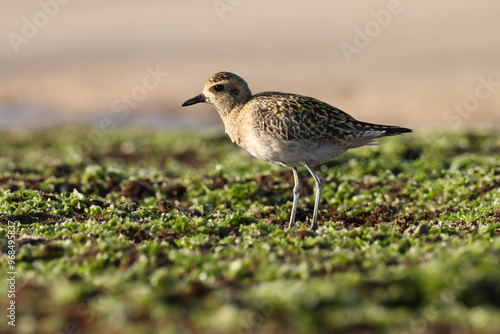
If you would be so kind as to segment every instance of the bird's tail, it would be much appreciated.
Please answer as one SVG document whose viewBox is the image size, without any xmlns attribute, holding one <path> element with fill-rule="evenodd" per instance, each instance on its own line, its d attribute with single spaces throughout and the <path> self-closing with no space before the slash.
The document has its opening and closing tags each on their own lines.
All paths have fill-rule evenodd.
<svg viewBox="0 0 500 334">
<path fill-rule="evenodd" d="M 395 126 L 382 125 L 362 122 L 358 122 L 356 129 L 358 131 L 358 135 L 354 139 L 350 140 L 347 146 L 349 148 L 353 148 L 362 146 L 367 145 L 377 145 L 376 140 L 380 138 L 389 136 L 393 136 L 405 133 L 412 132 L 411 129 Z"/>
<path fill-rule="evenodd" d="M 380 132 L 380 134 L 376 137 L 379 138 L 389 136 L 393 136 L 411 132 L 413 131 L 411 129 L 402 127 L 386 125 L 373 124 L 369 123 L 364 123 L 360 122 L 363 128 L 369 131 Z"/>
</svg>

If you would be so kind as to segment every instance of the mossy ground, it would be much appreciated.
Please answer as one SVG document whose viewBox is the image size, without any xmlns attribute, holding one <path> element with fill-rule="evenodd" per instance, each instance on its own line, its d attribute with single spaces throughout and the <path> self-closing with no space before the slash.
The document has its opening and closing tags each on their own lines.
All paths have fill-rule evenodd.
<svg viewBox="0 0 500 334">
<path fill-rule="evenodd" d="M 305 170 L 300 171 L 303 188 L 296 229 L 285 229 L 291 207 L 293 180 L 291 171 L 253 159 L 222 135 L 128 129 L 115 130 L 88 140 L 80 128 L 5 132 L 0 135 L 0 233 L 2 237 L 1 271 L 8 272 L 7 223 L 16 223 L 16 329 L 18 333 L 381 333 L 498 333 L 500 328 L 500 135 L 496 132 L 424 132 L 380 140 L 380 145 L 353 150 L 318 169 L 325 182 L 320 211 L 320 229 L 314 233 L 308 230 L 314 199 L 314 182 Z M 408 228 L 428 224 L 428 233 L 414 234 L 404 233 Z M 0 332 L 12 330 L 3 314 Z M 0 291 L 7 291 L 7 280 L 0 281 Z M 1 307 L 5 314 L 8 300 L 5 293 Z"/>
</svg>

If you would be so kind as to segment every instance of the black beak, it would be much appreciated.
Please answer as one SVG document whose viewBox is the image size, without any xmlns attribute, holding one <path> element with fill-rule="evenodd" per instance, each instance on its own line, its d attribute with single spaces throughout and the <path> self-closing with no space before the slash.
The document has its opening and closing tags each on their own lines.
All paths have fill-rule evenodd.
<svg viewBox="0 0 500 334">
<path fill-rule="evenodd" d="M 206 98 L 203 93 L 202 93 L 186 101 L 182 104 L 182 107 L 193 105 L 201 102 L 205 102 L 206 100 Z"/>
</svg>

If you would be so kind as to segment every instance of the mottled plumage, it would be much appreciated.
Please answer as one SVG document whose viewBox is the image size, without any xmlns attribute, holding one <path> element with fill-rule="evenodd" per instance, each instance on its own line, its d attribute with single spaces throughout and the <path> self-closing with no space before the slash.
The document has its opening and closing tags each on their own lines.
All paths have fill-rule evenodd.
<svg viewBox="0 0 500 334">
<path fill-rule="evenodd" d="M 293 94 L 274 92 L 265 92 L 253 95 L 244 80 L 235 74 L 227 72 L 218 72 L 210 78 L 201 94 L 185 102 L 182 106 L 187 106 L 201 102 L 208 102 L 215 106 L 225 125 L 225 129 L 232 141 L 244 148 L 255 157 L 276 165 L 293 168 L 295 182 L 293 206 L 289 226 L 293 227 L 300 191 L 300 185 L 296 168 L 302 166 L 307 168 L 316 181 L 317 187 L 312 229 L 317 229 L 317 216 L 322 187 L 322 181 L 311 166 L 327 162 L 351 148 L 373 144 L 374 140 L 381 137 L 396 135 L 412 131 L 406 128 L 373 124 L 358 121 L 341 110 L 314 98 Z"/>
</svg>

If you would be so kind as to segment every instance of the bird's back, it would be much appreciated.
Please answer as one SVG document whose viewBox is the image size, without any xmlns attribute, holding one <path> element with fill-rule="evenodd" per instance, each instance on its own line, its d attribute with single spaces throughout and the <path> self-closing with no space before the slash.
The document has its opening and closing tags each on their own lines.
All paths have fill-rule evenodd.
<svg viewBox="0 0 500 334">
<path fill-rule="evenodd" d="M 278 139 L 286 141 L 330 141 L 334 144 L 348 148 L 356 147 L 368 144 L 378 137 L 394 135 L 412 131 L 405 128 L 367 123 L 358 121 L 351 116 L 339 109 L 315 98 L 294 94 L 275 92 L 264 92 L 254 95 L 245 105 L 242 111 L 251 122 L 253 127 L 267 132 Z"/>
</svg>

